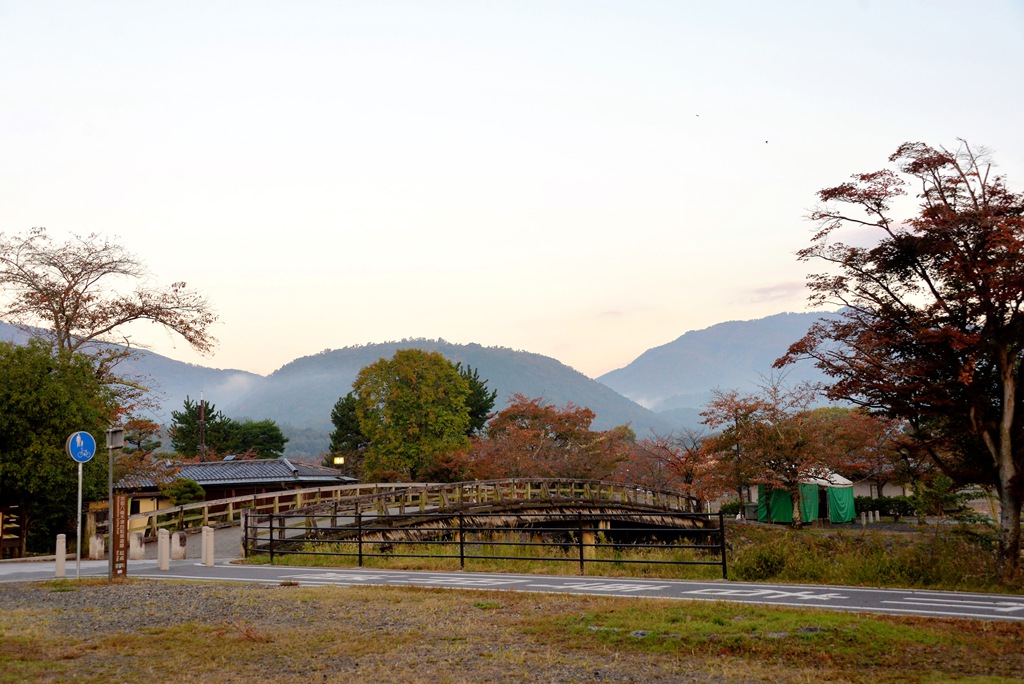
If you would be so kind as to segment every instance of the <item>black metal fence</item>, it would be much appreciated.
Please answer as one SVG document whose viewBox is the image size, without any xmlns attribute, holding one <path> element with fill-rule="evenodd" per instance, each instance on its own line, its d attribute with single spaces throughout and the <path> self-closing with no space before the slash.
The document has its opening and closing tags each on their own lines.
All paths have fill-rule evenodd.
<svg viewBox="0 0 1024 684">
<path fill-rule="evenodd" d="M 465 569 L 467 560 L 578 562 L 580 575 L 590 563 L 721 566 L 723 580 L 727 578 L 726 545 L 723 514 L 664 512 L 633 515 L 626 513 L 536 513 L 478 512 L 466 513 L 438 512 L 401 517 L 355 514 L 344 524 L 332 517 L 326 526 L 306 514 L 286 513 L 250 517 L 244 522 L 243 545 L 247 556 L 266 555 L 271 563 L 285 555 L 336 557 L 355 561 L 361 568 L 368 559 L 409 558 L 458 559 L 459 568 Z"/>
</svg>

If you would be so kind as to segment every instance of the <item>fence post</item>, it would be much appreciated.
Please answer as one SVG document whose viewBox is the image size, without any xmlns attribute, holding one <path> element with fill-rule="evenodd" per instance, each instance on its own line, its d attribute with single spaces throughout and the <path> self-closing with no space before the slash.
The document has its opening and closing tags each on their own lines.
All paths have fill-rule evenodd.
<svg viewBox="0 0 1024 684">
<path fill-rule="evenodd" d="M 249 531 L 249 510 L 243 508 L 240 512 L 241 542 L 241 556 L 244 558 L 248 558 Z"/>
<path fill-rule="evenodd" d="M 721 553 L 723 580 L 727 579 L 727 565 L 726 544 L 724 524 L 724 516 L 721 509 L 718 514 L 719 522 L 719 537 Z"/>
<path fill-rule="evenodd" d="M 363 544 L 362 521 L 362 517 L 357 504 L 355 515 L 355 518 L 357 530 L 357 543 L 358 563 L 358 567 L 363 567 Z"/>
<path fill-rule="evenodd" d="M 460 510 L 458 517 L 458 530 L 459 542 L 460 564 L 460 570 L 465 570 L 465 557 L 464 524 L 464 517 L 462 512 Z"/>
<path fill-rule="evenodd" d="M 583 539 L 583 515 L 582 512 L 578 514 L 578 539 L 579 557 L 580 575 L 585 575 L 585 559 Z"/>
<path fill-rule="evenodd" d="M 269 530 L 269 541 L 268 545 L 269 555 L 269 561 L 272 566 L 274 559 L 274 513 L 268 514 Z"/>
</svg>

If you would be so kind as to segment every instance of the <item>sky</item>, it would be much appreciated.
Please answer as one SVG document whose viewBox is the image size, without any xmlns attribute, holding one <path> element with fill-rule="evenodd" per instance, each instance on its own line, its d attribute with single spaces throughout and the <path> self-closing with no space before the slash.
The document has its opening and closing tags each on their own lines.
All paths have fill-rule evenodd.
<svg viewBox="0 0 1024 684">
<path fill-rule="evenodd" d="M 903 141 L 955 147 L 958 138 L 987 147 L 1012 188 L 1024 189 L 1024 0 L 990 0 L 693 0 L 417 0 L 253 0 L 103 1 L 0 0 L 0 232 L 14 235 L 42 225 L 56 238 L 96 232 L 115 239 L 149 266 L 155 286 L 183 280 L 207 297 L 218 315 L 216 352 L 205 357 L 153 326 L 132 329 L 133 342 L 181 361 L 267 374 L 300 356 L 355 345 L 418 337 L 505 347 L 551 356 L 593 378 L 628 364 L 646 350 L 716 323 L 805 310 L 807 266 L 794 257 L 810 240 L 816 191 L 881 167 Z"/>
</svg>

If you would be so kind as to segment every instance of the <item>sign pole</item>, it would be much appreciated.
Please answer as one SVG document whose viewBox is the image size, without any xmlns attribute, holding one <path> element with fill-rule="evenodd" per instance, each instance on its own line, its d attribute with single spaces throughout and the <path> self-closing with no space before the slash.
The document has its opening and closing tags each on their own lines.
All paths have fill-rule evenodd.
<svg viewBox="0 0 1024 684">
<path fill-rule="evenodd" d="M 108 547 L 108 581 L 113 581 L 114 575 L 114 559 L 115 519 L 113 486 L 113 449 L 110 443 L 110 431 L 108 430 L 108 437 L 107 441 L 108 451 Z"/>
<path fill-rule="evenodd" d="M 83 464 L 78 461 L 78 477 L 77 520 L 76 559 L 76 580 L 80 580 L 81 547 L 82 523 L 82 492 Z"/>
<path fill-rule="evenodd" d="M 96 450 L 96 441 L 88 432 L 80 431 L 71 434 L 68 438 L 65 445 L 65 451 L 72 459 L 78 463 L 78 495 L 76 557 L 76 579 L 80 579 L 81 543 L 82 484 L 82 468 L 84 463 L 92 459 Z"/>
</svg>

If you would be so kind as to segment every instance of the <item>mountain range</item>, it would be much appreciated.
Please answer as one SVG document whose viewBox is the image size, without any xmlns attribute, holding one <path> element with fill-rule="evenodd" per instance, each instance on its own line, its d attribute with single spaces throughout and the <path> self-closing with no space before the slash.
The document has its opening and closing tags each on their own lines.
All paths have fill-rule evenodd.
<svg viewBox="0 0 1024 684">
<path fill-rule="evenodd" d="M 186 396 L 197 399 L 201 393 L 229 418 L 274 419 L 289 438 L 286 456 L 312 458 L 327 451 L 331 409 L 338 398 L 347 393 L 361 368 L 406 347 L 439 352 L 448 359 L 476 369 L 489 388 L 497 391 L 495 410 L 503 408 L 514 394 L 536 397 L 560 406 L 571 402 L 595 411 L 594 429 L 607 429 L 628 422 L 639 437 L 699 426 L 701 411 L 717 388 L 751 392 L 771 374 L 771 364 L 823 314 L 813 313 L 784 313 L 756 320 L 724 322 L 702 330 L 687 332 L 672 342 L 650 349 L 624 367 L 592 379 L 552 358 L 529 352 L 474 344 L 454 344 L 443 340 L 411 339 L 335 349 L 293 360 L 267 376 L 231 369 L 217 369 L 181 362 L 144 350 L 123 365 L 125 371 L 148 379 L 159 407 L 152 417 L 160 423 L 169 423 L 171 411 L 181 407 Z M 823 379 L 811 364 L 800 362 L 787 370 L 787 382 Z M 0 321 L 0 340 L 24 341 L 26 333 Z"/>
</svg>

